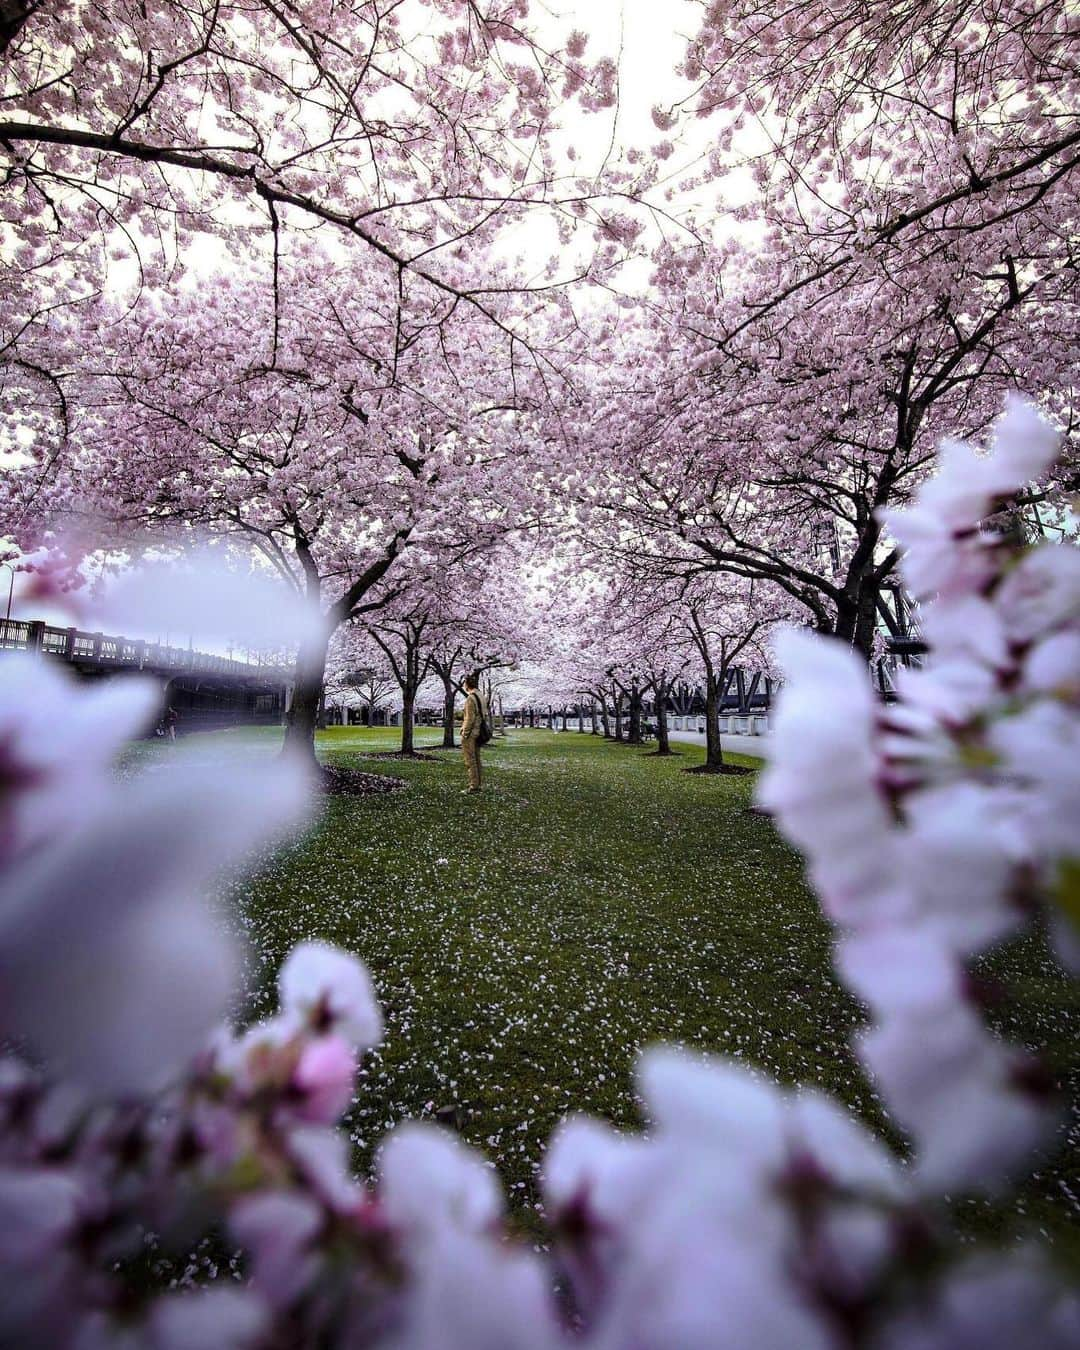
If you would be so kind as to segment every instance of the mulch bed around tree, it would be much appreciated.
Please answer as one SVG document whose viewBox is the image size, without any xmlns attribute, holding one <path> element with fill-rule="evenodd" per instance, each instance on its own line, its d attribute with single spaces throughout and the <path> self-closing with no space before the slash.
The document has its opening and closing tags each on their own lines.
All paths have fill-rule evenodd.
<svg viewBox="0 0 1080 1350">
<path fill-rule="evenodd" d="M 726 763 L 713 769 L 704 765 L 687 768 L 682 771 L 691 774 L 703 774 L 737 776 L 752 774 L 757 771 L 752 768 L 740 765 Z"/>
<path fill-rule="evenodd" d="M 364 773 L 357 770 L 335 766 L 321 766 L 320 774 L 323 792 L 327 795 L 334 795 L 363 797 L 375 795 L 384 795 L 403 791 L 407 786 L 406 780 L 386 775 Z"/>
</svg>

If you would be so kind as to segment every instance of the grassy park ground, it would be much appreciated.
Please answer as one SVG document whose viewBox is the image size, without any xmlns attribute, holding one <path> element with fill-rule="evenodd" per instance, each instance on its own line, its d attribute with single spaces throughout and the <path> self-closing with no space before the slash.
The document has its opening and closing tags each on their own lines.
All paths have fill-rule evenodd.
<svg viewBox="0 0 1080 1350">
<path fill-rule="evenodd" d="M 569 1109 L 585 1109 L 627 1126 L 639 1124 L 631 1074 L 636 1048 L 662 1039 L 741 1059 L 787 1082 L 807 1082 L 837 1094 L 877 1127 L 883 1117 L 847 1046 L 861 1013 L 830 974 L 830 932 L 803 880 L 801 862 L 766 819 L 749 812 L 754 778 L 687 775 L 704 753 L 691 745 L 669 760 L 577 733 L 514 732 L 485 751 L 487 788 L 480 797 L 464 796 L 461 757 L 447 752 L 413 763 L 363 757 L 395 748 L 397 732 L 340 728 L 321 733 L 319 749 L 325 762 L 405 778 L 408 790 L 395 795 L 327 798 L 320 823 L 304 841 L 280 852 L 229 894 L 251 943 L 250 1015 L 272 1011 L 275 970 L 296 941 L 321 937 L 360 955 L 372 972 L 387 1020 L 384 1044 L 366 1060 L 360 1090 L 347 1124 L 363 1164 L 386 1129 L 404 1118 L 438 1118 L 497 1162 L 519 1222 L 531 1226 L 539 1204 L 535 1173 L 553 1126 Z M 1074 1103 L 1080 1009 L 1037 942 L 1006 952 L 997 967 L 1022 989 L 1021 1011 L 1010 1032 L 1070 1067 Z M 1080 1263 L 1076 1113 L 1070 1140 L 1024 1191 L 1021 1213 L 999 1214 L 971 1201 L 963 1212 L 974 1228 L 1004 1233 L 1025 1222 L 1054 1236 L 1058 1248 Z M 242 743 L 272 749 L 269 734 L 248 732 Z M 436 743 L 439 732 L 419 732 L 419 746 Z"/>
</svg>

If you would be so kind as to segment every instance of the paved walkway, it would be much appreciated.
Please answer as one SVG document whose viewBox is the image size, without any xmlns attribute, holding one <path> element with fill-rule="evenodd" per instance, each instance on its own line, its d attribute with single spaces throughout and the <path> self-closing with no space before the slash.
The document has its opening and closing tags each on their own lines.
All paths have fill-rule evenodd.
<svg viewBox="0 0 1080 1350">
<path fill-rule="evenodd" d="M 733 734 L 720 734 L 721 745 L 724 750 L 767 759 L 770 737 Z M 706 741 L 705 734 L 701 732 L 682 731 L 671 729 L 668 738 L 673 741 L 682 741 L 704 746 Z"/>
</svg>

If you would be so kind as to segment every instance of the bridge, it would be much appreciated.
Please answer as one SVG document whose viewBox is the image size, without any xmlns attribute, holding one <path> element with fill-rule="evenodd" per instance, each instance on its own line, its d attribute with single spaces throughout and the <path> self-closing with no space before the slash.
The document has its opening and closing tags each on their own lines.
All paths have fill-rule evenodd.
<svg viewBox="0 0 1080 1350">
<path fill-rule="evenodd" d="M 177 730 L 188 731 L 242 724 L 257 725 L 280 725 L 286 711 L 291 675 L 285 668 L 274 664 L 258 664 L 171 645 L 51 625 L 43 620 L 0 620 L 0 652 L 19 651 L 37 653 L 70 666 L 80 678 L 92 679 L 127 673 L 141 673 L 157 678 L 162 686 L 163 708 L 171 707 L 177 715 Z"/>
</svg>

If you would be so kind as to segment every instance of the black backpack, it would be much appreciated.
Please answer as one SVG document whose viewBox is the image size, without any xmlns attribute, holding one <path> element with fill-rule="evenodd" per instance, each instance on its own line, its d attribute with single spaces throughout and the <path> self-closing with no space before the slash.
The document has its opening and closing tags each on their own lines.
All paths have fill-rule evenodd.
<svg viewBox="0 0 1080 1350">
<path fill-rule="evenodd" d="M 479 746 L 484 746 L 492 740 L 493 730 L 489 719 L 485 712 L 484 704 L 477 691 L 471 691 L 469 697 L 475 697 L 480 718 L 480 724 L 475 743 Z"/>
</svg>

